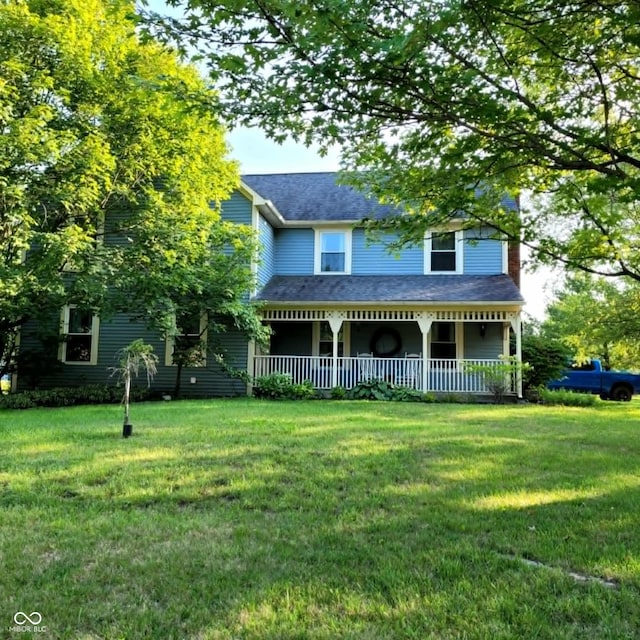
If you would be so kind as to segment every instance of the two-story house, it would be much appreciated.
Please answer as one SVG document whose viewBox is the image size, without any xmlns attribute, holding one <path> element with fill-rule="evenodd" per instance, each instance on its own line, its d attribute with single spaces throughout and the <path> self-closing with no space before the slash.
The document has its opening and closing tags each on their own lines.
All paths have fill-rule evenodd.
<svg viewBox="0 0 640 640">
<path fill-rule="evenodd" d="M 428 231 L 423 242 L 393 255 L 384 242 L 371 242 L 356 224 L 363 219 L 399 214 L 347 186 L 337 184 L 334 172 L 243 176 L 241 186 L 222 207 L 223 218 L 255 228 L 263 250 L 255 265 L 257 286 L 254 298 L 262 303 L 264 320 L 272 329 L 269 349 L 259 349 L 238 334 L 225 335 L 232 365 L 256 377 L 275 372 L 290 373 L 295 381 L 311 380 L 318 390 L 328 390 L 339 385 L 349 389 L 363 379 L 378 378 L 424 391 L 479 394 L 485 391 L 480 377 L 470 373 L 466 364 L 497 362 L 501 354 L 509 354 L 511 338 L 515 336 L 515 355 L 520 358 L 520 328 L 523 299 L 519 290 L 519 248 L 497 238 L 489 228 L 462 229 L 462 221 Z M 152 343 L 161 360 L 153 385 L 158 390 L 171 390 L 175 376 L 171 343 L 120 316 L 101 323 L 97 317 L 77 317 L 77 311 L 69 307 L 62 312 L 59 358 L 63 365 L 53 380 L 40 381 L 40 386 L 107 381 L 116 351 L 137 337 Z M 250 385 L 230 376 L 213 361 L 183 369 L 183 392 L 190 396 L 226 396 L 250 393 Z M 506 203 L 516 211 L 516 201 Z M 512 393 L 521 395 L 517 383 Z M 198 326 L 184 331 L 198 333 Z"/>
<path fill-rule="evenodd" d="M 278 371 L 291 373 L 295 381 L 311 380 L 316 388 L 327 389 L 340 385 L 348 389 L 364 378 L 380 378 L 426 391 L 481 394 L 484 390 L 480 377 L 469 374 L 465 363 L 497 363 L 501 354 L 509 354 L 511 334 L 515 335 L 516 355 L 520 359 L 520 328 L 523 299 L 519 290 L 519 248 L 496 238 L 492 229 L 462 229 L 462 221 L 428 232 L 422 244 L 404 249 L 398 256 L 388 251 L 386 242 L 370 243 L 357 223 L 364 218 L 378 218 L 398 213 L 337 182 L 333 173 L 290 174 L 244 176 L 242 191 L 234 197 L 235 214 L 258 229 L 264 256 L 258 267 L 259 288 L 255 297 L 264 303 L 263 317 L 273 331 L 269 353 L 249 353 L 256 377 Z M 516 211 L 516 201 L 506 203 Z"/>
</svg>

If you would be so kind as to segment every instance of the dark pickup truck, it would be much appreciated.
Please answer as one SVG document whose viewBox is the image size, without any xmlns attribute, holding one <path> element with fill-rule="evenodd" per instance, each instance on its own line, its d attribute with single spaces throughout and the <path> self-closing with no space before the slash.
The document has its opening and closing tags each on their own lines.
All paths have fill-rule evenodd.
<svg viewBox="0 0 640 640">
<path fill-rule="evenodd" d="M 568 368 L 559 379 L 551 381 L 546 385 L 550 389 L 562 389 L 599 395 L 603 400 L 627 401 L 631 400 L 634 393 L 640 393 L 640 375 L 619 371 L 604 370 L 600 361 L 594 359 L 582 364 L 575 364 Z"/>
</svg>

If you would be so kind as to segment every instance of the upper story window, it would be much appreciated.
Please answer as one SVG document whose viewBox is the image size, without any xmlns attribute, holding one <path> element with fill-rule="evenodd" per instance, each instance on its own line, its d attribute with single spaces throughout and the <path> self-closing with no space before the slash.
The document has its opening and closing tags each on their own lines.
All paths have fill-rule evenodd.
<svg viewBox="0 0 640 640">
<path fill-rule="evenodd" d="M 462 230 L 458 231 L 451 231 L 433 232 L 428 235 L 426 245 L 425 258 L 425 273 L 462 273 L 463 257 L 462 249 L 463 245 Z"/>
<path fill-rule="evenodd" d="M 351 235 L 350 230 L 338 229 L 333 229 L 329 230 L 316 230 L 315 255 L 315 274 L 348 274 L 351 270 Z"/>
<path fill-rule="evenodd" d="M 99 318 L 90 311 L 84 310 L 72 305 L 68 305 L 63 308 L 61 315 L 61 332 L 63 339 L 60 346 L 59 359 L 63 362 L 69 364 L 83 364 L 96 365 L 98 355 L 98 338 Z"/>
</svg>

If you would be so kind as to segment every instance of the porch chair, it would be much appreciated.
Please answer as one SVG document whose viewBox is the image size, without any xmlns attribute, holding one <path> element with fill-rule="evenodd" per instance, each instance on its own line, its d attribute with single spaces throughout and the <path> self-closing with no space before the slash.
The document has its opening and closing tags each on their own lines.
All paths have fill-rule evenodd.
<svg viewBox="0 0 640 640">
<path fill-rule="evenodd" d="M 405 360 L 402 364 L 402 375 L 398 378 L 397 383 L 403 386 L 407 386 L 412 388 L 416 388 L 416 384 L 418 380 L 419 372 L 419 364 L 422 357 L 419 353 L 409 353 L 405 352 Z"/>
<path fill-rule="evenodd" d="M 359 381 L 366 381 L 375 377 L 374 374 L 374 370 L 373 353 L 357 353 L 357 358 L 359 373 Z"/>
</svg>

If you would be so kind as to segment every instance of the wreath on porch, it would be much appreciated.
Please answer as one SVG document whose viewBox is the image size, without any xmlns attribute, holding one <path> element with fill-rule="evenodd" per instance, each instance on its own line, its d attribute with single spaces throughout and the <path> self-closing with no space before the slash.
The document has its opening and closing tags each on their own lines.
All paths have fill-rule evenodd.
<svg viewBox="0 0 640 640">
<path fill-rule="evenodd" d="M 395 355 L 401 350 L 402 344 L 401 338 L 399 333 L 396 329 L 389 327 L 383 327 L 376 330 L 373 334 L 370 343 L 370 351 L 377 357 L 391 357 Z"/>
</svg>

